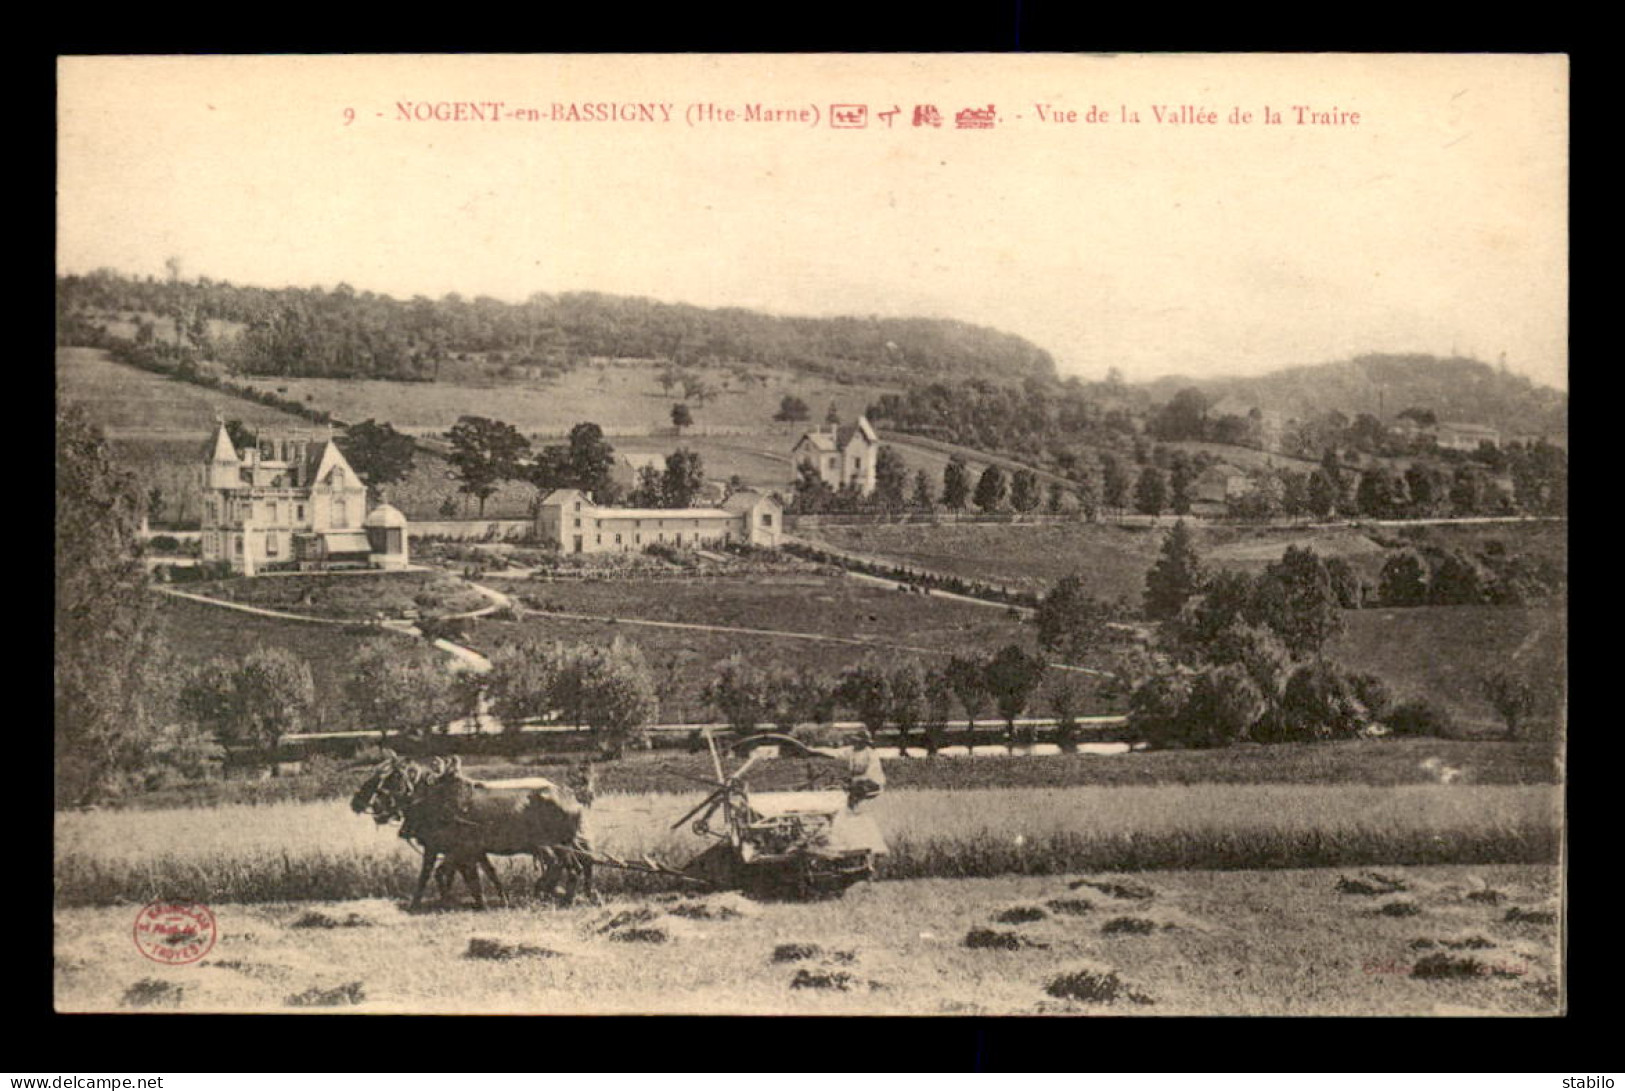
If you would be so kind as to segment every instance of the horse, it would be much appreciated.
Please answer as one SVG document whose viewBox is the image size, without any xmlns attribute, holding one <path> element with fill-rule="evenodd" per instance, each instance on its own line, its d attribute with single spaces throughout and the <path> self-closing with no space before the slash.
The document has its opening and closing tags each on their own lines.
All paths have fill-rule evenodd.
<svg viewBox="0 0 1625 1091">
<path fill-rule="evenodd" d="M 585 828 L 586 809 L 565 790 L 541 777 L 510 786 L 487 785 L 462 777 L 457 759 L 440 759 L 429 769 L 389 752 L 355 793 L 350 806 L 357 814 L 369 814 L 380 824 L 400 819 L 402 837 L 422 848 L 424 861 L 411 907 L 417 909 L 438 861 L 445 859 L 439 875 L 443 898 L 449 893 L 451 869 L 462 875 L 473 894 L 476 907 L 485 908 L 478 873 L 483 869 L 502 899 L 507 899 L 488 856 L 530 854 L 543 870 L 536 887 L 570 904 L 581 886 L 593 897 L 591 847 Z M 561 891 L 558 876 L 561 872 L 566 878 Z"/>
</svg>

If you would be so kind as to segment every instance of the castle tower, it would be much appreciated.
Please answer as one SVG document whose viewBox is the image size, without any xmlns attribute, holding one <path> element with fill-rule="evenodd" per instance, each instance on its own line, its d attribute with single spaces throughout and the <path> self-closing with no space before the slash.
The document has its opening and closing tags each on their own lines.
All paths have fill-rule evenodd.
<svg viewBox="0 0 1625 1091">
<path fill-rule="evenodd" d="M 241 461 L 223 422 L 218 424 L 205 483 L 207 489 L 229 489 L 238 487 L 241 483 Z"/>
</svg>

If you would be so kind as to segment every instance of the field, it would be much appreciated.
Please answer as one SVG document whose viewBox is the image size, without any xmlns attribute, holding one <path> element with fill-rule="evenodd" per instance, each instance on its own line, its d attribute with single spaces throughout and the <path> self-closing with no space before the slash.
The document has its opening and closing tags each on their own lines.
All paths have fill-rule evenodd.
<svg viewBox="0 0 1625 1091">
<path fill-rule="evenodd" d="M 1541 865 L 1383 869 L 1410 889 L 1395 899 L 1338 893 L 1339 872 L 1322 870 L 1157 873 L 1121 888 L 1150 898 L 1119 898 L 1061 876 L 896 882 L 857 888 L 839 903 L 755 904 L 730 896 L 680 897 L 558 910 L 524 908 L 411 915 L 385 900 L 217 907 L 220 939 L 203 963 L 163 968 L 140 956 L 130 938 L 135 906 L 57 911 L 54 966 L 56 1010 L 288 1011 L 308 1004 L 329 1012 L 937 1014 L 1081 1013 L 1155 1015 L 1555 1014 L 1560 1008 L 1555 924 L 1507 921 L 1508 907 L 1551 911 L 1555 870 Z M 973 932 L 1011 946 L 966 947 Z M 996 921 L 1012 911 L 1039 919 L 1013 926 Z M 1392 905 L 1415 905 L 1415 915 L 1396 915 Z M 1122 877 L 1090 875 L 1107 886 Z"/>
<path fill-rule="evenodd" d="M 287 395 L 309 402 L 346 422 L 372 418 L 389 422 L 399 430 L 418 434 L 444 432 L 462 415 L 498 416 L 529 436 L 564 436 L 578 421 L 596 421 L 609 436 L 670 433 L 670 407 L 680 399 L 662 390 L 657 380 L 661 368 L 653 362 L 617 361 L 582 366 L 555 380 L 502 379 L 476 375 L 484 368 L 464 369 L 455 382 L 403 383 L 374 380 L 247 378 L 249 384 L 267 389 L 287 388 Z M 890 386 L 848 386 L 804 374 L 754 367 L 742 376 L 731 369 L 698 367 L 693 370 L 718 394 L 713 401 L 690 404 L 697 432 L 732 433 L 786 433 L 808 427 L 777 424 L 771 420 L 784 396 L 791 393 L 806 402 L 819 422 L 833 401 L 844 419 L 853 419 Z"/>
<path fill-rule="evenodd" d="M 1237 869 L 1457 863 L 1552 863 L 1556 860 L 1561 790 L 1551 785 L 1207 785 L 1078 789 L 894 790 L 869 805 L 891 849 L 880 870 L 885 879 L 992 877 L 1007 874 L 1059 874 L 1082 869 L 1135 871 L 1198 868 Z M 417 856 L 394 832 L 351 813 L 344 801 L 58 814 L 55 899 L 60 906 L 103 905 L 184 896 L 216 904 L 407 895 L 415 885 Z M 593 809 L 595 845 L 630 860 L 646 853 L 679 866 L 708 844 L 686 828 L 669 832 L 670 823 L 703 797 L 698 793 L 600 796 Z M 608 889 L 660 889 L 672 880 L 612 871 L 604 879 Z"/>
<path fill-rule="evenodd" d="M 333 620 L 370 620 L 400 617 L 405 611 L 416 611 L 425 618 L 475 611 L 491 604 L 489 599 L 457 578 L 443 573 L 410 571 L 307 574 L 276 574 L 252 578 L 237 578 L 188 584 L 185 591 L 244 605 Z"/>
<path fill-rule="evenodd" d="M 1140 1014 L 1550 1012 L 1556 1008 L 1555 788 L 1214 786 L 981 792 L 894 791 L 872 804 L 891 847 L 882 882 L 854 889 L 842 901 L 811 904 L 762 903 L 604 877 L 611 903 L 553 910 L 517 895 L 514 909 L 404 913 L 417 859 L 393 833 L 349 812 L 343 802 L 190 811 L 65 814 L 57 822 L 55 997 L 59 1010 L 111 1010 L 152 1005 L 190 1010 L 276 1010 L 311 1004 L 345 1011 L 838 1012 L 920 1013 L 1130 1011 Z M 161 968 L 139 956 L 129 937 L 135 907 L 157 897 L 200 899 L 217 912 L 221 937 L 204 964 Z M 679 862 L 700 843 L 689 832 L 658 833 L 695 796 L 604 796 L 594 808 L 603 847 L 623 855 L 644 851 Z M 523 891 L 529 865 L 506 865 L 508 887 Z M 1353 870 L 1377 865 L 1381 879 Z"/>
<path fill-rule="evenodd" d="M 1029 631 L 1002 610 L 934 597 L 903 595 L 887 587 L 838 576 L 785 576 L 683 581 L 566 581 L 502 585 L 538 608 L 592 616 L 592 620 L 523 614 L 517 623 L 482 619 L 469 625 L 467 642 L 481 652 L 523 636 L 605 643 L 619 636 L 639 646 L 657 671 L 675 656 L 683 668 L 676 712 L 687 720 L 700 717 L 699 691 L 709 681 L 712 665 L 738 651 L 756 665 L 810 666 L 831 676 L 869 654 L 879 654 L 889 665 L 906 656 L 929 666 L 951 653 L 992 650 L 1008 643 L 1031 645 Z M 676 624 L 775 630 L 835 639 L 813 639 L 637 624 L 636 619 Z M 1092 676 L 1073 675 L 1081 683 Z"/>
<path fill-rule="evenodd" d="M 57 397 L 84 405 L 92 421 L 100 425 L 110 437 L 163 439 L 194 438 L 198 441 L 190 460 L 200 460 L 203 441 L 212 433 L 217 413 L 229 419 L 240 419 L 250 426 L 275 426 L 293 429 L 310 429 L 310 423 L 286 413 L 199 386 L 158 376 L 110 359 L 103 350 L 82 348 L 59 348 L 56 353 Z"/>
<path fill-rule="evenodd" d="M 1481 692 L 1481 678 L 1501 667 L 1512 667 L 1539 681 L 1561 682 L 1566 676 L 1566 624 L 1563 610 L 1514 607 L 1462 606 L 1345 611 L 1346 632 L 1329 646 L 1328 655 L 1349 667 L 1381 675 L 1400 696 L 1425 696 L 1444 703 L 1460 718 L 1462 728 L 1481 733 L 1498 733 L 1502 726 Z"/>
<path fill-rule="evenodd" d="M 1100 524 L 1080 523 L 1024 526 L 984 524 L 825 526 L 799 533 L 849 551 L 965 578 L 1042 592 L 1064 576 L 1077 571 L 1086 576 L 1091 594 L 1113 601 L 1125 596 L 1137 603 L 1144 589 L 1145 574 L 1154 561 L 1164 533 L 1148 528 Z"/>
<path fill-rule="evenodd" d="M 1144 591 L 1145 576 L 1156 560 L 1168 528 L 1086 523 L 1044 525 L 968 524 L 921 525 L 823 526 L 802 531 L 803 536 L 823 540 L 839 548 L 926 569 L 1017 588 L 1044 592 L 1063 576 L 1076 573 L 1085 578 L 1089 593 L 1112 602 L 1124 597 L 1137 606 Z M 1279 558 L 1288 546 L 1311 547 L 1322 557 L 1345 557 L 1363 575 L 1374 580 L 1385 556 L 1383 547 L 1355 528 L 1241 528 L 1193 524 L 1197 552 L 1212 566 L 1256 572 Z"/>
</svg>

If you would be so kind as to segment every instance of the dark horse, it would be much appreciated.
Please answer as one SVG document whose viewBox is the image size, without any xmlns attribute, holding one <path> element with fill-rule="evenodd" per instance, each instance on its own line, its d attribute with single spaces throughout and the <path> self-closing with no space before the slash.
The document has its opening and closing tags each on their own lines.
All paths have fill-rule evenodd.
<svg viewBox="0 0 1625 1091">
<path fill-rule="evenodd" d="M 501 898 L 506 897 L 488 855 L 531 855 L 544 870 L 536 889 L 559 895 L 567 905 L 583 885 L 589 897 L 593 896 L 591 846 L 585 827 L 586 809 L 566 790 L 540 777 L 517 786 L 490 786 L 462 777 L 457 759 L 440 759 L 428 768 L 389 752 L 352 797 L 351 806 L 356 813 L 369 814 L 380 824 L 401 820 L 400 836 L 422 848 L 424 860 L 411 908 L 418 908 L 438 861 L 446 861 L 439 879 L 443 897 L 449 893 L 449 871 L 460 873 L 472 892 L 476 907 L 485 907 L 478 873 L 483 869 Z"/>
</svg>

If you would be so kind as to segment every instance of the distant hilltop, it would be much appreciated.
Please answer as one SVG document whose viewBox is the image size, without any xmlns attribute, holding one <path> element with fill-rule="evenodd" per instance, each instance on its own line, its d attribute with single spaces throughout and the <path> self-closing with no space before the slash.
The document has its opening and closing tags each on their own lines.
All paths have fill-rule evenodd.
<svg viewBox="0 0 1625 1091">
<path fill-rule="evenodd" d="M 1167 376 L 1142 385 L 1156 403 L 1166 401 L 1181 389 L 1196 387 L 1215 404 L 1238 405 L 1301 420 L 1336 410 L 1352 417 L 1366 412 L 1387 420 L 1408 408 L 1429 409 L 1439 420 L 1469 422 L 1494 428 L 1506 436 L 1567 433 L 1568 394 L 1476 359 L 1409 354 L 1405 355 L 1364 355 L 1350 360 L 1281 369 L 1260 376 L 1203 378 Z"/>
<path fill-rule="evenodd" d="M 131 277 L 109 270 L 57 277 L 58 324 L 93 326 L 110 315 L 135 316 L 194 339 L 200 352 L 247 373 L 296 377 L 359 378 L 435 381 L 444 361 L 471 355 L 544 372 L 560 373 L 591 359 L 641 359 L 689 365 L 713 364 L 782 367 L 838 378 L 882 381 L 1053 378 L 1056 370 L 1051 354 L 1019 336 L 954 320 L 925 318 L 779 316 L 738 308 L 707 308 L 591 292 L 534 295 L 519 303 L 449 294 L 435 301 L 421 296 L 405 301 L 339 284 L 333 287 L 265 289 L 200 278 L 194 281 Z"/>
</svg>

